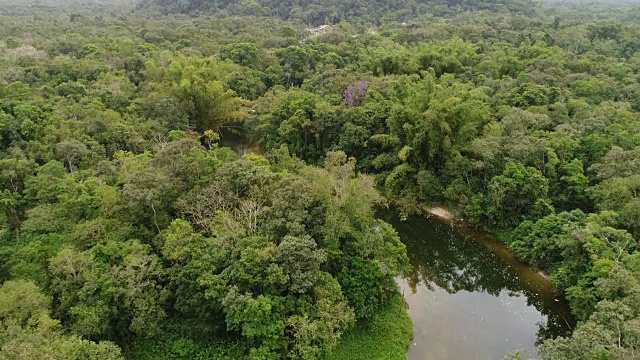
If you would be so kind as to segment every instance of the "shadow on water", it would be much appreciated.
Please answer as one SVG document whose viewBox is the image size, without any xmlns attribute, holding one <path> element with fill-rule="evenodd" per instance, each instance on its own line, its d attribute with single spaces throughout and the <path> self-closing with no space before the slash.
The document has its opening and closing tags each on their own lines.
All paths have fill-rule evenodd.
<svg viewBox="0 0 640 360">
<path fill-rule="evenodd" d="M 247 136 L 246 132 L 241 123 L 231 123 L 222 128 L 219 132 L 220 138 L 219 146 L 230 148 L 237 152 L 239 156 L 242 156 L 251 153 L 259 155 L 263 155 L 265 152 L 264 146 L 259 144 L 255 141 L 253 141 Z"/>
<path fill-rule="evenodd" d="M 378 216 L 395 227 L 405 245 L 413 268 L 404 278 L 397 278 L 409 307 L 409 312 L 414 322 L 414 339 L 407 355 L 409 360 L 436 359 L 500 359 L 507 353 L 522 349 L 529 355 L 536 355 L 536 344 L 545 339 L 567 334 L 574 324 L 568 305 L 545 277 L 534 269 L 518 261 L 506 245 L 498 242 L 489 234 L 473 230 L 461 222 L 440 220 L 434 217 L 415 216 L 401 222 L 394 210 L 380 210 Z"/>
</svg>

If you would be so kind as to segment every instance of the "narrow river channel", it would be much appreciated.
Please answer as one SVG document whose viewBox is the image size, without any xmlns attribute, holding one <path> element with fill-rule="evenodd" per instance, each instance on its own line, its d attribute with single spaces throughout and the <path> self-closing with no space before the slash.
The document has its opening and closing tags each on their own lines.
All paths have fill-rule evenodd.
<svg viewBox="0 0 640 360">
<path fill-rule="evenodd" d="M 411 273 L 397 279 L 406 300 L 414 326 L 414 338 L 407 354 L 407 360 L 442 360 L 501 359 L 505 354 L 518 350 L 524 350 L 526 355 L 536 356 L 536 345 L 539 340 L 564 334 L 574 325 L 566 301 L 557 295 L 553 287 L 546 278 L 528 266 L 518 261 L 506 246 L 495 241 L 490 235 L 472 230 L 460 223 L 446 221 L 433 217 L 417 216 L 401 221 L 393 210 L 383 210 L 377 215 L 394 226 L 405 244 L 413 268 Z"/>
<path fill-rule="evenodd" d="M 377 215 L 394 226 L 406 248 L 412 267 L 412 272 L 396 279 L 408 305 L 409 313 L 413 321 L 414 331 L 413 340 L 407 354 L 407 360 L 501 360 L 505 354 L 518 350 L 525 350 L 525 355 L 536 356 L 536 343 L 547 338 L 567 334 L 575 324 L 567 304 L 545 277 L 530 267 L 518 261 L 506 245 L 497 242 L 491 235 L 471 229 L 463 223 L 455 221 L 446 221 L 436 217 L 414 216 L 402 222 L 394 210 L 380 210 Z M 240 132 L 224 131 L 220 145 L 231 147 L 241 155 L 248 153 L 263 153 L 263 149 L 253 144 Z"/>
</svg>

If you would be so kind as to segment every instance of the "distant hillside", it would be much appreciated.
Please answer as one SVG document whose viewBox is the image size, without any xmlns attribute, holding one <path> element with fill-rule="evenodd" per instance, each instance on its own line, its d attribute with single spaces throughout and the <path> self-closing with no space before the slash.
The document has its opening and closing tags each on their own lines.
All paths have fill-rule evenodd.
<svg viewBox="0 0 640 360">
<path fill-rule="evenodd" d="M 132 11 L 137 0 L 0 0 L 0 14 L 9 15 L 25 15 L 37 13 L 41 14 L 48 13 L 66 13 L 70 14 L 76 12 L 80 13 L 83 12 L 108 11 L 113 12 L 127 12 Z"/>
<path fill-rule="evenodd" d="M 384 18 L 389 18 L 398 20 L 422 14 L 429 13 L 440 15 L 454 14 L 462 11 L 477 10 L 505 11 L 523 13 L 529 13 L 535 8 L 536 2 L 528 0 L 507 0 L 489 1 L 467 0 L 311 0 L 294 1 L 290 0 L 185 0 L 181 1 L 165 0 L 139 0 L 138 8 L 155 11 L 163 14 L 178 13 L 193 15 L 203 12 L 213 12 L 231 15 L 274 16 L 284 19 L 299 20 L 311 25 L 335 23 L 344 19 L 358 19 L 376 22 Z"/>
</svg>

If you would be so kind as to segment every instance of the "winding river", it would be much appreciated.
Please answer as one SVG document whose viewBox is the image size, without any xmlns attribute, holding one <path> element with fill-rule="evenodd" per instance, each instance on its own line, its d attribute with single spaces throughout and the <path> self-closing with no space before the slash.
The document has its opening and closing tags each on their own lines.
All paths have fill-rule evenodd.
<svg viewBox="0 0 640 360">
<path fill-rule="evenodd" d="M 518 261 L 506 245 L 499 243 L 489 234 L 476 231 L 456 220 L 446 221 L 434 216 L 414 216 L 402 222 L 394 210 L 380 210 L 377 215 L 394 226 L 406 247 L 413 271 L 397 280 L 408 306 L 408 310 L 414 325 L 413 340 L 407 354 L 407 360 L 498 360 L 508 353 L 522 349 L 526 355 L 536 356 L 536 343 L 547 338 L 565 334 L 575 325 L 565 299 L 558 295 L 548 280 L 534 269 Z M 251 144 L 241 132 L 235 133 L 227 131 L 222 138 L 221 145 L 231 147 L 241 155 L 248 153 L 263 153 L 262 149 Z"/>
<path fill-rule="evenodd" d="M 565 334 L 574 324 L 565 300 L 556 294 L 555 289 L 543 275 L 517 260 L 511 251 L 488 234 L 475 231 L 457 221 L 445 221 L 435 217 L 417 216 L 401 221 L 393 210 L 383 210 L 377 215 L 394 226 L 406 246 L 413 269 L 411 273 L 397 279 L 408 306 L 408 310 L 414 324 L 414 338 L 407 354 L 407 360 L 442 360 L 501 359 L 506 354 L 520 349 L 530 356 L 536 355 L 536 343 L 543 339 Z"/>
</svg>

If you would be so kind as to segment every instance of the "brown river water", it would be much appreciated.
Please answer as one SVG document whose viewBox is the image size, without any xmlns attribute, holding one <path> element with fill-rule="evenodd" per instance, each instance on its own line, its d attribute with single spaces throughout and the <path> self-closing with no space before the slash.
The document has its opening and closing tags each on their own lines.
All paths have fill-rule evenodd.
<svg viewBox="0 0 640 360">
<path fill-rule="evenodd" d="M 411 273 L 396 279 L 408 305 L 408 310 L 414 325 L 414 338 L 407 354 L 407 360 L 469 360 L 502 359 L 505 354 L 522 349 L 526 355 L 535 356 L 537 343 L 544 339 L 565 334 L 573 327 L 574 321 L 564 297 L 558 295 L 545 276 L 529 266 L 518 261 L 506 245 L 498 242 L 489 234 L 477 231 L 458 221 L 445 221 L 433 216 L 413 216 L 402 222 L 393 210 L 383 210 L 378 213 L 379 217 L 392 224 L 396 229 L 405 245 L 413 268 Z"/>
</svg>

